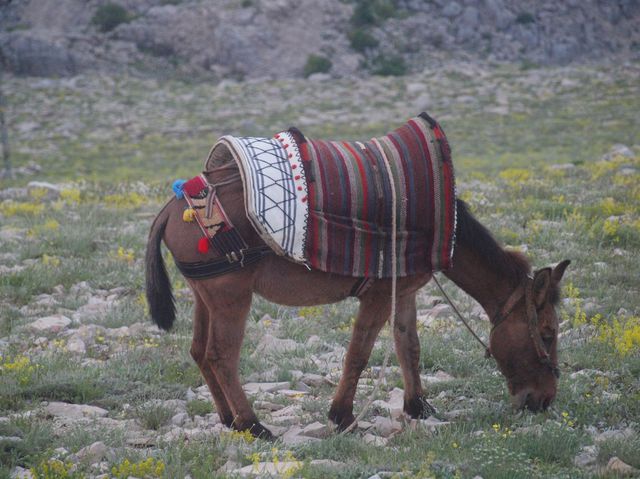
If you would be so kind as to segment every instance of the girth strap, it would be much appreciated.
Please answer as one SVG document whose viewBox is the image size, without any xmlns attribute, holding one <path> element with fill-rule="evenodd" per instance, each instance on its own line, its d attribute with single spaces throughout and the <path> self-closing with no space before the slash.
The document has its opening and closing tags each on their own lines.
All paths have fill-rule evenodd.
<svg viewBox="0 0 640 479">
<path fill-rule="evenodd" d="M 264 245 L 263 246 L 248 248 L 240 251 L 240 257 L 237 261 L 231 262 L 225 257 L 216 258 L 210 261 L 194 262 L 183 262 L 175 261 L 177 267 L 184 276 L 191 279 L 205 279 L 221 275 L 239 270 L 248 265 L 255 263 L 268 254 L 273 252 L 268 246 Z"/>
</svg>

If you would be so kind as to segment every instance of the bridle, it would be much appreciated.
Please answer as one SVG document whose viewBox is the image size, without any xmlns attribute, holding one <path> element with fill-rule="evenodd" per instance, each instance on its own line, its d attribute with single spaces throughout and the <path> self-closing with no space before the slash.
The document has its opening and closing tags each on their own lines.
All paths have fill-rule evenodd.
<svg viewBox="0 0 640 479">
<path fill-rule="evenodd" d="M 544 365 L 550 368 L 556 378 L 560 378 L 560 371 L 557 365 L 552 360 L 549 353 L 546 348 L 538 329 L 538 314 L 540 310 L 536 308 L 534 300 L 534 279 L 532 275 L 527 275 L 524 280 L 509 296 L 503 303 L 491 320 L 492 326 L 490 333 L 490 337 L 495 331 L 511 314 L 519 303 L 524 299 L 528 327 L 530 336 L 533 342 L 539 361 Z M 438 287 L 457 315 L 476 340 L 485 348 L 485 356 L 488 358 L 492 357 L 491 350 L 477 335 L 462 316 L 442 287 L 434 275 L 434 279 Z"/>
<path fill-rule="evenodd" d="M 550 368 L 556 378 L 560 378 L 560 371 L 557 365 L 553 362 L 541 336 L 538 327 L 538 315 L 541 309 L 537 308 L 534 301 L 534 279 L 532 275 L 527 275 L 523 283 L 516 288 L 498 310 L 491 321 L 492 325 L 490 333 L 490 337 L 495 331 L 510 315 L 518 304 L 524 299 L 529 333 L 540 362 Z"/>
</svg>

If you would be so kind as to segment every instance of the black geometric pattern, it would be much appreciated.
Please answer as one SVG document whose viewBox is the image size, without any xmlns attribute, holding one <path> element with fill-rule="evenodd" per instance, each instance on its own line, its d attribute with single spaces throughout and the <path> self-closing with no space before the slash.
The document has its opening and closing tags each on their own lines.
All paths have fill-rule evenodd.
<svg viewBox="0 0 640 479">
<path fill-rule="evenodd" d="M 296 193 L 287 153 L 280 142 L 275 139 L 244 137 L 235 137 L 243 149 L 245 163 L 252 171 L 251 177 L 253 192 L 253 208 L 261 223 L 272 236 L 276 236 L 285 252 L 292 252 L 296 233 Z"/>
</svg>

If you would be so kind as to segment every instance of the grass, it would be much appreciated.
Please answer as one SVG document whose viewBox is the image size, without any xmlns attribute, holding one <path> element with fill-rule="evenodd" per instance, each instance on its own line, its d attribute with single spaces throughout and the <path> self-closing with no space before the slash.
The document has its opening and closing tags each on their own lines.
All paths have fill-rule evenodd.
<svg viewBox="0 0 640 479">
<path fill-rule="evenodd" d="M 64 185 L 61 199 L 48 202 L 37 194 L 0 204 L 0 266 L 14 269 L 0 274 L 0 417 L 0 437 L 20 437 L 20 441 L 0 439 L 0 477 L 8 477 L 14 467 L 43 468 L 61 446 L 73 453 L 101 439 L 114 451 L 107 461 L 111 477 L 142 472 L 169 477 L 225 477 L 218 469 L 230 460 L 243 467 L 257 460 L 292 457 L 301 462 L 300 477 L 326 477 L 328 473 L 310 462 L 319 458 L 346 462 L 334 477 L 367 477 L 384 470 L 416 477 L 612 477 L 598 469 L 580 469 L 572 461 L 583 447 L 596 444 L 596 432 L 631 428 L 631 437 L 598 440 L 596 467 L 604 467 L 613 455 L 637 468 L 640 356 L 640 263 L 640 160 L 637 149 L 640 102 L 636 65 L 521 70 L 502 65 L 477 76 L 449 65 L 428 76 L 332 80 L 321 88 L 300 80 L 214 84 L 86 76 L 73 81 L 5 78 L 13 161 L 19 167 L 35 159 L 44 169 L 37 179 Z M 167 440 L 144 452 L 126 445 L 127 431 L 108 429 L 104 422 L 92 421 L 67 431 L 37 411 L 44 400 L 96 405 L 109 410 L 108 421 L 136 420 L 137 426 L 161 439 L 170 430 L 169 419 L 176 412 L 163 401 L 182 399 L 205 383 L 190 356 L 192 301 L 171 260 L 167 260 L 178 305 L 178 320 L 172 333 L 163 334 L 149 326 L 143 299 L 143 255 L 149 223 L 170 193 L 171 180 L 196 174 L 211 144 L 221 133 L 269 135 L 294 123 L 310 137 L 365 138 L 386 132 L 417 112 L 408 84 L 422 82 L 433 103 L 428 111 L 441 121 L 452 145 L 460 194 L 481 221 L 508 246 L 525 249 L 539 267 L 571 258 L 561 308 L 561 378 L 555 406 L 546 414 L 513 414 L 502 378 L 462 328 L 447 315 L 420 329 L 422 372 L 430 375 L 442 369 L 455 380 L 431 385 L 427 394 L 441 415 L 460 409 L 464 415 L 436 431 L 406 427 L 384 447 L 365 444 L 360 433 L 295 446 L 273 445 L 229 433 Z M 338 378 L 341 358 L 333 349 L 347 346 L 357 301 L 311 308 L 283 308 L 255 297 L 239 366 L 243 379 L 296 382 L 300 371 Z M 95 327 L 84 356 L 68 351 L 70 337 L 55 332 L 34 336 L 26 326 L 38 317 L 60 313 L 71 318 L 94 296 L 117 298 L 107 310 L 77 316 L 72 329 Z M 324 383 L 297 400 L 275 395 L 269 402 L 282 405 L 300 404 L 302 424 L 324 420 L 334 388 Z M 253 351 L 266 333 L 295 340 L 300 346 L 289 352 L 253 357 Z M 205 421 L 214 408 L 207 400 L 189 398 L 185 409 L 193 421 Z M 380 399 L 403 382 L 394 357 Z M 368 366 L 379 366 L 391 339 L 384 329 Z M 600 158 L 619 142 L 635 148 L 635 157 Z M 449 282 L 443 285 L 467 313 L 474 304 Z M 419 311 L 427 310 L 436 291 L 429 286 L 420 294 Z M 25 186 L 32 177 L 0 181 L 0 189 Z M 356 395 L 355 411 L 360 411 L 367 399 L 364 389 Z M 472 320 L 482 335 L 489 334 L 486 322 Z M 79 465 L 79 477 L 95 474 L 88 465 Z M 40 127 L 27 131 L 18 125 L 35 121 Z M 371 384 L 369 369 L 361 384 Z M 287 106 L 273 98 L 289 98 Z"/>
</svg>

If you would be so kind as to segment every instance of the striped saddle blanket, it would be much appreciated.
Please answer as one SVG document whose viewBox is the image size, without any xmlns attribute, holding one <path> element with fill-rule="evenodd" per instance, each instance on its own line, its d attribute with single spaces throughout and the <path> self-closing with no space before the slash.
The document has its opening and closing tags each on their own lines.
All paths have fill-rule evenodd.
<svg viewBox="0 0 640 479">
<path fill-rule="evenodd" d="M 356 277 L 387 278 L 392 276 L 392 209 L 396 209 L 397 276 L 404 276 L 450 268 L 453 252 L 456 216 L 454 172 L 448 143 L 441 127 L 425 112 L 387 135 L 364 142 L 315 140 L 306 138 L 294 127 L 271 138 L 238 137 L 226 136 L 219 139 L 209 156 L 220 146 L 227 147 L 238 164 L 244 186 L 247 216 L 266 243 L 277 253 L 321 271 Z"/>
</svg>

